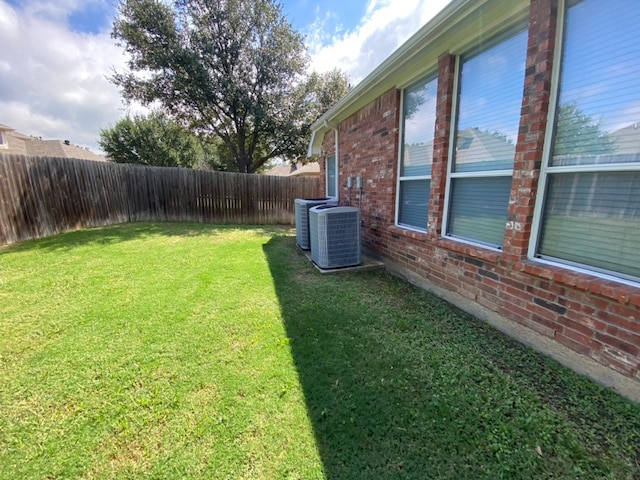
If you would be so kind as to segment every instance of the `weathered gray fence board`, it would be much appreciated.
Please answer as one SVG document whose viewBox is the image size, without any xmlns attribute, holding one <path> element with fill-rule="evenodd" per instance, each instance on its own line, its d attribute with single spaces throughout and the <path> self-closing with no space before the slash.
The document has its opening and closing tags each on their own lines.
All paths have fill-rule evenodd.
<svg viewBox="0 0 640 480">
<path fill-rule="evenodd" d="M 254 224 L 294 224 L 294 198 L 318 196 L 320 182 L 315 178 L 293 178 L 157 167 L 147 167 L 72 159 L 36 157 L 0 154 L 0 245 L 81 228 L 140 221 L 187 221 L 213 223 Z"/>
</svg>

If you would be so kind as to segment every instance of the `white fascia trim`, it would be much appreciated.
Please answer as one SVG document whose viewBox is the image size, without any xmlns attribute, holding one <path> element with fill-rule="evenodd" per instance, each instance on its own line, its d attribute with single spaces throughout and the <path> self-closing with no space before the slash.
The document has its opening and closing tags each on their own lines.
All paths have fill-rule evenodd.
<svg viewBox="0 0 640 480">
<path fill-rule="evenodd" d="M 312 129 L 311 135 L 310 142 L 308 146 L 307 153 L 307 157 L 309 158 L 320 153 L 321 152 L 315 150 L 318 148 L 315 146 L 316 131 Z"/>
</svg>

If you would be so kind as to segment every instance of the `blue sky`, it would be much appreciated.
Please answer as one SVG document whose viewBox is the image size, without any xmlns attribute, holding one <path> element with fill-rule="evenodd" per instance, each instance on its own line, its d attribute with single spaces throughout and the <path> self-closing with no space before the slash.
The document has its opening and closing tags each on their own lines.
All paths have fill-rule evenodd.
<svg viewBox="0 0 640 480">
<path fill-rule="evenodd" d="M 282 0 L 284 13 L 291 24 L 298 30 L 304 32 L 315 21 L 316 17 L 328 17 L 327 26 L 332 29 L 346 31 L 354 29 L 367 10 L 367 0 L 326 0 L 322 1 L 312 0 Z M 110 28 L 115 11 L 115 2 L 106 2 L 89 0 L 70 11 L 68 18 L 69 26 L 74 30 L 85 33 L 96 34 L 106 28 Z M 37 2 L 29 0 L 7 0 L 7 3 L 17 8 L 22 9 L 53 2 Z"/>
<path fill-rule="evenodd" d="M 141 106 L 124 106 L 117 88 L 107 80 L 114 70 L 123 71 L 126 59 L 122 50 L 109 35 L 118 0 L 0 0 L 0 122 L 28 135 L 40 136 L 45 139 L 70 139 L 72 143 L 98 151 L 97 141 L 100 129 L 111 126 L 127 114 L 144 111 Z M 398 47 L 447 4 L 449 0 L 284 0 L 282 4 L 286 17 L 305 38 L 313 69 L 320 72 L 340 68 L 347 73 L 352 84 L 358 83 Z"/>
<path fill-rule="evenodd" d="M 329 29 L 337 31 L 351 31 L 356 27 L 364 15 L 367 9 L 367 2 L 363 0 L 326 0 L 322 1 L 312 0 L 283 0 L 284 12 L 288 19 L 297 30 L 304 32 L 317 18 L 328 17 L 327 26 Z"/>
<path fill-rule="evenodd" d="M 88 0 L 86 2 L 52 1 L 10 0 L 6 0 L 7 3 L 15 8 L 18 12 L 22 12 L 26 14 L 36 14 L 42 18 L 59 19 L 65 17 L 68 24 L 69 28 L 75 31 L 90 34 L 97 34 L 106 29 L 110 28 L 115 11 L 115 2 Z"/>
</svg>

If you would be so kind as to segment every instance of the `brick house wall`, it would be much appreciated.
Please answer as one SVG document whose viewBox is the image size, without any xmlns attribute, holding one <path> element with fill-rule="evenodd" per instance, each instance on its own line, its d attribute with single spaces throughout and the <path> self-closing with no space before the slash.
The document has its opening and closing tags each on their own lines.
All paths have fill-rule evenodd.
<svg viewBox="0 0 640 480">
<path fill-rule="evenodd" d="M 401 93 L 398 89 L 391 89 L 338 125 L 339 204 L 361 207 L 363 248 L 393 262 L 401 270 L 420 277 L 436 287 L 459 295 L 605 365 L 629 377 L 640 380 L 640 288 L 563 268 L 536 263 L 527 258 L 549 109 L 556 33 L 557 5 L 554 0 L 532 0 L 529 14 L 528 45 L 522 106 L 507 220 L 502 253 L 443 238 L 442 231 L 454 91 L 455 56 L 443 51 L 438 60 L 438 95 L 427 234 L 395 227 Z M 335 131 L 330 131 L 323 137 L 322 158 L 335 154 Z M 363 178 L 362 194 L 354 186 L 357 175 Z M 325 169 L 321 160 L 321 183 L 324 190 Z M 353 189 L 347 189 L 347 177 L 354 177 Z"/>
</svg>

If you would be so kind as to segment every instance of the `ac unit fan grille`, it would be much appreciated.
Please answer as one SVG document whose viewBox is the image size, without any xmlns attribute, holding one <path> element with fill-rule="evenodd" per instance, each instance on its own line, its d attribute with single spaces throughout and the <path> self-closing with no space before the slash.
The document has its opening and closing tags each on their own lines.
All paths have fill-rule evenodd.
<svg viewBox="0 0 640 480">
<path fill-rule="evenodd" d="M 357 208 L 347 207 L 337 207 L 323 210 L 310 209 L 309 218 L 311 249 L 312 260 L 321 268 L 334 268 L 357 265 L 361 263 L 360 231 L 360 213 Z"/>
</svg>

